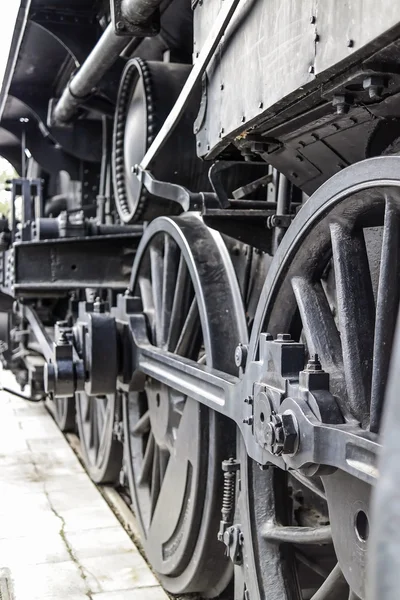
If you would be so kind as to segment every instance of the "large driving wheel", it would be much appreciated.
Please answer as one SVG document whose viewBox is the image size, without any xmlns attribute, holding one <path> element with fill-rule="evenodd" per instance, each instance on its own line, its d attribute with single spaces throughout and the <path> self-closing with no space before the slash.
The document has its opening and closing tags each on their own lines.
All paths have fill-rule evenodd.
<svg viewBox="0 0 400 600">
<path fill-rule="evenodd" d="M 139 521 L 147 556 L 165 588 L 174 593 L 196 592 L 213 598 L 225 589 L 232 575 L 232 566 L 217 538 L 222 502 L 222 460 L 235 454 L 234 426 L 216 413 L 156 381 L 147 378 L 144 393 L 128 396 L 124 413 L 126 461 L 134 510 Z M 219 234 L 212 232 L 195 215 L 175 219 L 160 217 L 148 226 L 138 250 L 133 269 L 131 287 L 134 295 L 141 298 L 148 325 L 151 343 L 173 353 L 235 374 L 234 355 L 235 346 L 246 334 L 238 284 L 226 248 Z"/>
<path fill-rule="evenodd" d="M 120 422 L 121 404 L 119 395 L 115 394 L 103 396 L 90 396 L 81 391 L 77 396 L 76 407 L 77 421 L 83 459 L 87 470 L 92 480 L 97 483 L 116 483 L 122 466 L 123 447 L 114 426 Z"/>
<path fill-rule="evenodd" d="M 330 392 L 335 396 L 346 421 L 359 423 L 366 436 L 378 437 L 386 382 L 399 300 L 400 204 L 400 157 L 382 157 L 357 164 L 336 175 L 310 198 L 295 219 L 279 248 L 266 279 L 253 327 L 248 360 L 256 359 L 260 333 L 268 332 L 275 337 L 282 332 L 305 344 L 307 356 L 316 361 L 316 353 L 323 368 L 330 376 Z M 244 568 L 237 580 L 237 596 L 241 598 L 245 590 L 251 599 L 279 600 L 365 598 L 365 560 L 369 534 L 371 486 L 339 470 L 322 476 L 308 476 L 297 471 L 285 472 L 276 467 L 263 470 L 248 458 L 243 445 L 241 449 L 241 490 L 239 505 L 244 541 Z M 314 541 L 309 537 L 306 527 L 313 528 Z"/>
</svg>

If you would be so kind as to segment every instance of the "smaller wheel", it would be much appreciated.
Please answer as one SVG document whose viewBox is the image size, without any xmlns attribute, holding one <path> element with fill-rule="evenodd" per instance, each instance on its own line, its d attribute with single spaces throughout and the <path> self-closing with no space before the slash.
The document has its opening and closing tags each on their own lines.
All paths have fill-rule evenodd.
<svg viewBox="0 0 400 600">
<path fill-rule="evenodd" d="M 104 396 L 90 396 L 80 391 L 77 395 L 76 406 L 76 415 L 83 459 L 87 470 L 92 480 L 96 483 L 115 483 L 118 478 L 122 464 L 123 447 L 116 435 L 115 426 L 119 419 L 121 402 L 120 397 L 115 394 Z"/>
<path fill-rule="evenodd" d="M 69 397 L 67 398 L 55 398 L 53 402 L 53 410 L 54 418 L 60 430 L 65 433 L 74 431 L 75 427 L 75 401 L 74 397 Z"/>
</svg>

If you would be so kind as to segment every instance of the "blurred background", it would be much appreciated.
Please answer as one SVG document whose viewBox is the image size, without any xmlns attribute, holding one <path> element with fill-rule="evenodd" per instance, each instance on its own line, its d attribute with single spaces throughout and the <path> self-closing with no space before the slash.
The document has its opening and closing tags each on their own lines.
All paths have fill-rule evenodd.
<svg viewBox="0 0 400 600">
<path fill-rule="evenodd" d="M 20 4 L 20 0 L 2 0 L 1 5 L 0 32 L 0 89 L 2 84 L 15 23 Z M 14 169 L 4 158 L 0 157 L 0 214 L 7 214 L 9 211 L 9 206 L 11 194 L 7 189 L 6 181 L 17 175 Z"/>
</svg>

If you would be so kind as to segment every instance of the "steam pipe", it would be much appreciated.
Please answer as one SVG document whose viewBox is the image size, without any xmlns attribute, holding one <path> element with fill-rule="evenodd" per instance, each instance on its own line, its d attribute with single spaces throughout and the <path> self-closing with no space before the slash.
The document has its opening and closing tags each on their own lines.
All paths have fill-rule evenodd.
<svg viewBox="0 0 400 600">
<path fill-rule="evenodd" d="M 130 37 L 115 35 L 114 24 L 110 23 L 94 48 L 82 65 L 77 73 L 72 79 L 64 90 L 54 110 L 53 119 L 55 123 L 65 123 L 71 120 L 76 113 L 79 106 L 84 102 L 103 76 L 115 62 L 122 51 L 131 41 Z M 121 9 L 124 17 L 132 23 L 139 26 L 147 21 L 160 5 L 163 0 L 123 0 Z"/>
</svg>

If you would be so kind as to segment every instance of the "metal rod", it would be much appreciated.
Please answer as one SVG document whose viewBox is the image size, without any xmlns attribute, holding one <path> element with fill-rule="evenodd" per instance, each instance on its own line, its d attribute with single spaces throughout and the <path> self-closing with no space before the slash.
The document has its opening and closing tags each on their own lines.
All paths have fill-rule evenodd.
<svg viewBox="0 0 400 600">
<path fill-rule="evenodd" d="M 23 309 L 23 314 L 24 318 L 28 321 L 32 329 L 32 331 L 38 342 L 45 358 L 47 362 L 52 362 L 54 356 L 53 347 L 53 343 L 42 323 L 39 318 L 34 308 L 26 305 L 22 305 Z"/>
<path fill-rule="evenodd" d="M 121 11 L 124 17 L 133 24 L 138 25 L 145 22 L 149 20 L 149 19 L 159 7 L 161 3 L 160 0 L 122 0 Z"/>
<path fill-rule="evenodd" d="M 115 35 L 113 23 L 110 23 L 104 32 L 100 39 L 79 70 L 64 90 L 54 110 L 54 121 L 62 123 L 67 122 L 74 116 L 78 107 L 92 91 L 95 86 L 114 63 L 121 52 L 132 39 L 128 37 L 119 37 Z"/>
<path fill-rule="evenodd" d="M 140 167 L 144 170 L 148 169 L 151 162 L 158 152 L 168 139 L 175 128 L 187 105 L 193 91 L 196 85 L 201 79 L 225 31 L 228 26 L 235 11 L 239 3 L 239 0 L 225 0 L 212 28 L 202 48 L 199 56 L 188 77 L 176 102 L 156 137 L 140 163 Z"/>
<path fill-rule="evenodd" d="M 297 560 L 301 562 L 310 569 L 315 572 L 319 575 L 325 580 L 329 574 L 328 572 L 318 564 L 312 560 L 302 552 L 296 548 L 295 552 L 295 556 Z"/>
<path fill-rule="evenodd" d="M 301 483 L 311 491 L 316 494 L 321 498 L 325 500 L 326 500 L 326 496 L 324 492 L 324 491 L 317 487 L 317 485 L 309 478 L 304 475 L 298 471 L 293 471 L 289 474 Z"/>
<path fill-rule="evenodd" d="M 290 185 L 288 180 L 283 174 L 279 174 L 278 185 L 277 203 L 276 210 L 276 215 L 285 215 L 289 214 L 290 204 Z M 285 233 L 286 229 L 281 227 L 275 227 L 274 244 L 274 250 L 275 252 L 280 243 Z"/>
<path fill-rule="evenodd" d="M 61 124 L 70 121 L 74 116 L 78 108 L 92 92 L 95 87 L 103 76 L 115 62 L 123 50 L 132 42 L 132 38 L 128 36 L 116 36 L 114 29 L 114 24 L 110 23 L 96 45 L 69 84 L 64 90 L 54 110 L 53 120 Z M 124 0 L 122 10 L 124 18 L 139 26 L 147 21 L 160 5 L 163 0 Z"/>
<path fill-rule="evenodd" d="M 262 531 L 262 538 L 269 542 L 303 544 L 327 544 L 332 543 L 332 535 L 330 526 L 310 527 L 279 526 L 267 524 Z"/>
<path fill-rule="evenodd" d="M 25 127 L 22 128 L 21 145 L 21 172 L 22 170 L 21 177 L 25 178 L 26 174 L 26 132 Z"/>
<path fill-rule="evenodd" d="M 333 569 L 325 581 L 315 594 L 312 596 L 311 600 L 337 600 L 337 598 L 345 598 L 348 593 L 348 585 L 344 577 L 339 564 L 337 564 Z"/>
</svg>

